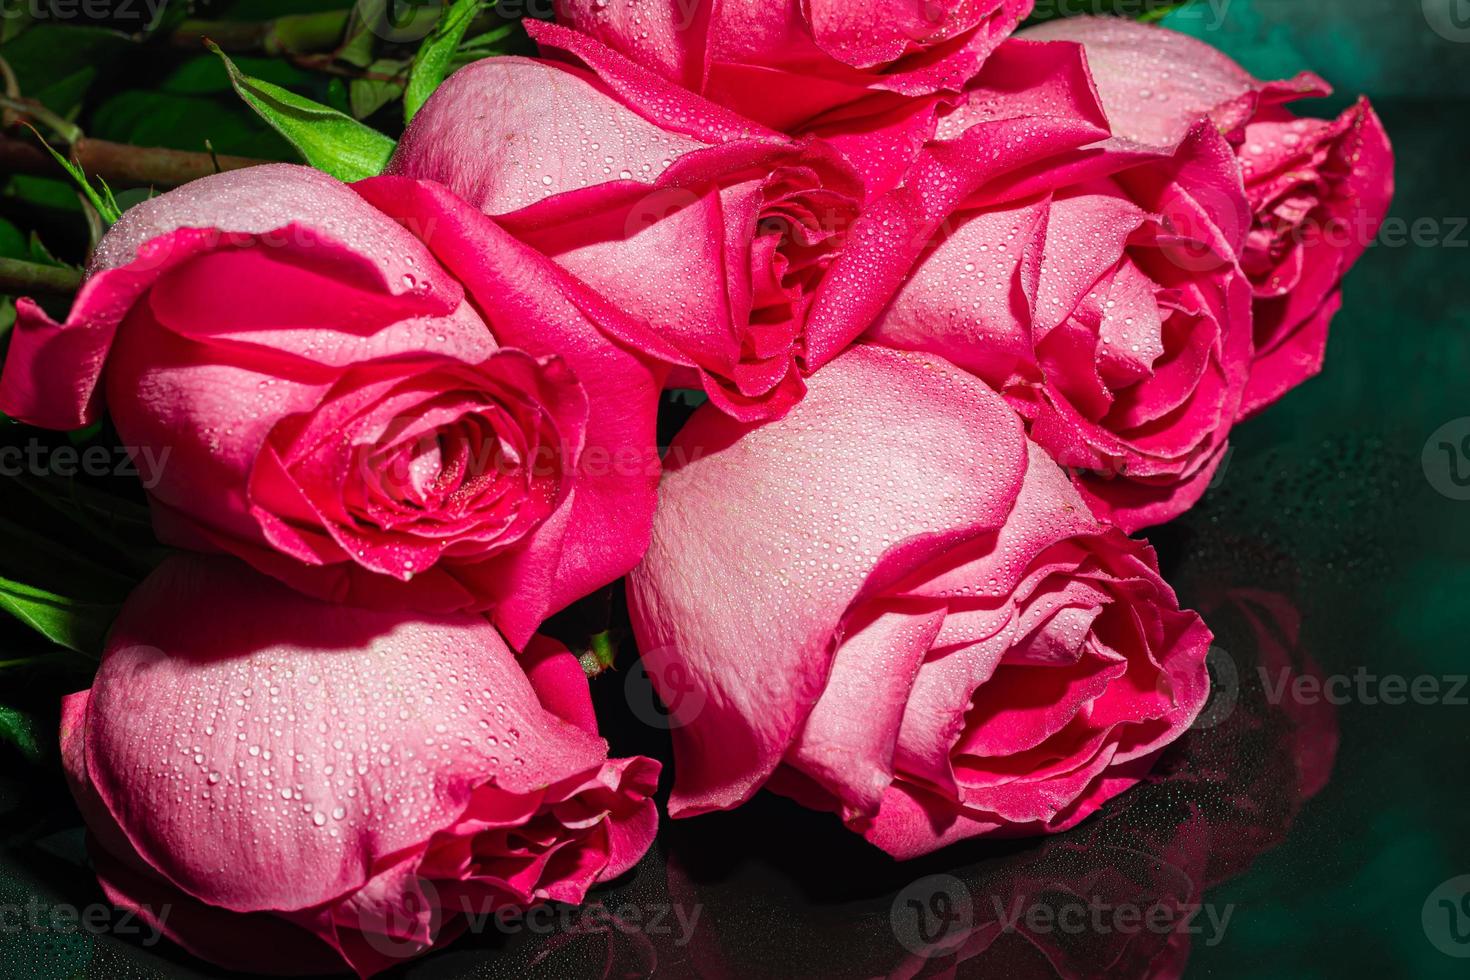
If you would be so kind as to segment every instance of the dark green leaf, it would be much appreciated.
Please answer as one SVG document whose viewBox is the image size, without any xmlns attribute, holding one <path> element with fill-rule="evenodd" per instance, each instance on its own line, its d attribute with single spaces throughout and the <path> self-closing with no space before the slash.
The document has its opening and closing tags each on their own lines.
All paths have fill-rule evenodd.
<svg viewBox="0 0 1470 980">
<path fill-rule="evenodd" d="M 1190 4 L 1194 0 L 1056 0 L 1056 2 L 1039 8 L 1026 23 L 1033 24 L 1066 17 L 1087 15 L 1116 16 L 1147 22 L 1153 22 L 1161 19 L 1174 11 Z"/>
<path fill-rule="evenodd" d="M 10 175 L 4 191 L 5 196 L 39 207 L 60 211 L 75 212 L 81 208 L 74 187 L 69 180 L 20 174 Z"/>
<path fill-rule="evenodd" d="M 211 49 L 222 59 L 236 92 L 268 123 L 290 142 L 309 164 L 343 181 L 353 181 L 376 175 L 385 167 L 394 148 L 394 140 L 345 114 L 270 83 L 244 75 L 216 45 Z"/>
<path fill-rule="evenodd" d="M 62 117 L 71 118 L 78 112 L 89 89 L 100 73 L 108 70 L 130 52 L 136 51 L 137 45 L 121 35 L 104 29 L 52 23 L 40 23 L 0 46 L 0 55 L 6 59 L 17 76 L 21 95 L 39 102 Z"/>
<path fill-rule="evenodd" d="M 82 193 L 105 223 L 110 225 L 121 217 L 121 210 L 118 206 L 110 188 L 99 178 L 98 183 L 101 187 L 94 187 L 84 171 L 76 164 L 53 148 L 36 132 L 37 137 L 56 161 L 73 179 Z"/>
<path fill-rule="evenodd" d="M 27 757 L 33 760 L 39 758 L 41 751 L 35 736 L 34 725 L 29 716 L 12 708 L 0 704 L 0 742 L 8 743 L 15 746 Z"/>
<path fill-rule="evenodd" d="M 1148 23 L 1153 23 L 1161 20 L 1170 14 L 1190 4 L 1193 0 L 1173 0 L 1173 2 L 1165 2 L 1140 14 L 1137 19 L 1141 22 Z"/>
<path fill-rule="evenodd" d="M 404 95 L 405 122 L 409 122 L 424 103 L 443 81 L 468 29 L 481 8 L 481 0 L 456 0 L 442 16 L 434 31 L 424 40 L 415 56 Z"/>
<path fill-rule="evenodd" d="M 31 251 L 25 235 L 12 223 L 0 217 L 0 257 L 27 259 L 31 257 Z"/>
<path fill-rule="evenodd" d="M 403 94 L 408 62 L 395 59 L 378 59 L 365 67 L 375 75 L 395 77 L 393 81 L 386 81 L 379 78 L 366 78 L 353 80 L 349 89 L 352 114 L 357 118 L 364 119 Z"/>
<path fill-rule="evenodd" d="M 51 641 L 76 652 L 96 656 L 100 651 L 103 638 L 118 608 L 109 604 L 84 603 L 0 577 L 0 607 Z"/>
<path fill-rule="evenodd" d="M 295 159 L 292 147 L 275 131 L 262 123 L 257 115 L 230 92 L 228 104 L 221 105 L 221 98 L 142 90 L 122 91 L 101 102 L 93 114 L 89 134 L 99 138 L 145 146 L 158 146 L 195 152 L 204 152 L 206 140 L 218 154 L 247 156 L 265 159 Z M 218 62 L 211 57 L 212 69 L 218 73 Z"/>
</svg>

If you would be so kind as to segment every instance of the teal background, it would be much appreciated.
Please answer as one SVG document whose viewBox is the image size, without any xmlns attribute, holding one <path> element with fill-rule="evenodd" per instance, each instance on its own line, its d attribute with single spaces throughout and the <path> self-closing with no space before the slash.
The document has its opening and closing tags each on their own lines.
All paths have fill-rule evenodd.
<svg viewBox="0 0 1470 980">
<path fill-rule="evenodd" d="M 1470 672 L 1470 502 L 1447 499 L 1432 488 L 1420 458 L 1425 442 L 1441 424 L 1470 415 L 1470 234 L 1466 169 L 1470 156 L 1470 4 L 1449 0 L 1352 0 L 1333 4 L 1280 0 L 1234 0 L 1215 31 L 1191 8 L 1164 21 L 1226 51 L 1259 77 L 1280 77 L 1308 67 L 1338 89 L 1327 109 L 1336 109 L 1360 92 L 1370 96 L 1395 145 L 1397 189 L 1389 220 L 1436 222 L 1444 243 L 1431 247 L 1374 245 L 1347 278 L 1343 310 L 1333 324 L 1324 373 L 1233 434 L 1235 452 L 1219 488 L 1181 522 L 1181 533 L 1208 545 L 1185 548 L 1179 560 L 1189 580 L 1216 575 L 1209 555 L 1245 526 L 1294 561 L 1302 576 L 1294 598 L 1303 617 L 1302 642 L 1327 672 L 1350 673 L 1361 665 L 1381 673 L 1450 675 Z M 1349 703 L 1339 708 L 1341 744 L 1332 781 L 1304 810 L 1285 845 L 1259 859 L 1252 872 L 1212 894 L 1212 900 L 1238 903 L 1236 918 L 1220 946 L 1195 949 L 1190 974 L 1238 977 L 1470 976 L 1470 961 L 1446 957 L 1428 942 L 1420 919 L 1423 902 L 1441 881 L 1470 872 L 1470 706 Z M 1435 33 L 1425 12 L 1436 12 L 1461 27 L 1458 43 Z"/>
</svg>

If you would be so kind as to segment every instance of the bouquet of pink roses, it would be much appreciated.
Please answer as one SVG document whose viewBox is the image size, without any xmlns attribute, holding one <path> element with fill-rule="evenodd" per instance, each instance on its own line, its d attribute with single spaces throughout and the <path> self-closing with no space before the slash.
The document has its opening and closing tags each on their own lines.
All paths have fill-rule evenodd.
<svg viewBox="0 0 1470 980">
<path fill-rule="evenodd" d="M 560 0 L 555 21 L 525 23 L 541 54 L 473 60 L 412 107 L 404 137 L 367 168 L 286 126 L 310 163 L 231 168 L 134 205 L 107 230 L 64 321 L 23 299 L 0 376 L 0 412 L 33 426 L 70 431 L 107 415 L 123 442 L 164 462 L 148 489 L 153 530 L 173 552 L 138 586 L 111 627 L 93 686 L 65 699 L 59 740 L 105 894 L 201 957 L 236 969 L 376 971 L 454 939 L 471 911 L 570 902 L 633 866 L 655 840 L 658 761 L 609 752 L 588 696 L 593 664 L 542 631 L 549 617 L 623 579 L 639 656 L 670 714 L 673 818 L 738 807 L 763 787 L 824 811 L 899 860 L 978 835 L 1043 835 L 1070 829 L 1139 781 L 1207 703 L 1210 630 L 1179 602 L 1138 530 L 1176 518 L 1198 501 L 1226 460 L 1231 428 L 1319 370 L 1343 277 L 1374 234 L 1392 196 L 1392 150 L 1366 101 L 1333 120 L 1295 116 L 1286 103 L 1327 91 L 1314 75 L 1264 83 L 1194 38 L 1123 19 L 1065 18 L 1019 30 L 1030 0 L 878 5 L 839 0 L 681 4 Z M 659 444 L 660 400 L 667 389 L 693 389 L 700 404 L 667 445 Z M 278 110 L 236 73 L 267 118 Z"/>
</svg>

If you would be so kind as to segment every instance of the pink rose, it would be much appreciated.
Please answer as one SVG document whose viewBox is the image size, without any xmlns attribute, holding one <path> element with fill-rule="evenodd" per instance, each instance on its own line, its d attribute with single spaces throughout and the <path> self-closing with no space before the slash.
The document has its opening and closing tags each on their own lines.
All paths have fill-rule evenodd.
<svg viewBox="0 0 1470 980">
<path fill-rule="evenodd" d="M 0 411 L 54 429 L 78 426 L 97 416 L 101 390 L 124 444 L 147 448 L 165 463 L 151 494 L 157 532 L 169 544 L 232 553 L 299 589 L 336 600 L 437 610 L 486 609 L 518 648 L 549 613 L 626 573 L 645 548 L 658 470 L 653 429 L 660 375 L 616 340 L 638 329 L 589 290 L 438 186 L 382 177 L 348 187 L 305 167 L 276 164 L 206 178 L 132 208 L 99 245 L 90 277 L 63 325 L 24 301 L 0 385 Z"/>
<path fill-rule="evenodd" d="M 227 557 L 178 555 L 169 559 L 131 595 L 114 627 L 94 686 L 64 702 L 61 737 L 67 775 L 92 834 L 91 849 L 106 896 L 199 956 L 238 970 L 297 973 L 352 970 L 365 977 L 459 935 L 469 917 L 543 901 L 580 902 L 591 885 L 622 873 L 640 858 L 655 836 L 657 763 L 642 757 L 611 760 L 592 720 L 587 684 L 575 657 L 538 637 L 521 666 L 485 619 L 461 613 L 423 617 L 325 604 L 296 594 Z"/>
<path fill-rule="evenodd" d="M 1214 129 L 1201 122 L 1172 150 L 1152 150 L 1112 137 L 1004 180 L 978 184 L 970 178 L 973 162 L 950 154 L 950 147 L 970 139 L 977 125 L 1036 112 L 1037 104 L 1056 107 L 1043 132 L 1064 122 L 1105 124 L 1077 44 L 1009 41 L 998 49 L 940 128 L 941 142 L 925 152 L 915 170 L 941 186 L 959 187 L 941 203 L 894 213 L 927 248 L 868 336 L 881 344 L 936 353 L 985 379 L 1026 418 L 1030 436 L 1073 474 L 1082 496 L 1097 515 L 1129 531 L 1175 517 L 1199 499 L 1224 455 L 1230 426 L 1237 420 L 1251 364 L 1250 288 L 1235 262 L 1249 216 L 1232 150 Z"/>
<path fill-rule="evenodd" d="M 656 3 L 609 3 L 604 0 L 557 0 L 557 21 L 590 35 L 653 72 L 774 129 L 797 135 L 814 134 L 831 140 L 847 154 L 873 190 L 886 189 L 896 183 L 892 160 L 909 159 L 933 132 L 935 111 L 950 94 L 960 91 L 995 47 L 1031 12 L 1032 0 L 901 0 L 897 3 L 865 4 L 841 0 L 726 0 L 713 4 L 666 0 Z"/>
<path fill-rule="evenodd" d="M 1242 407 L 1243 414 L 1255 413 L 1321 369 L 1330 321 L 1340 306 L 1340 281 L 1378 232 L 1393 194 L 1393 152 L 1381 123 L 1365 98 L 1333 120 L 1298 118 L 1281 104 L 1304 96 L 1327 96 L 1332 90 L 1321 78 L 1306 72 L 1289 81 L 1258 81 L 1220 51 L 1184 34 L 1114 18 L 1066 18 L 1027 31 L 1024 36 L 1084 43 L 1100 95 L 1117 135 L 1156 147 L 1177 144 L 1197 117 L 1206 114 L 1236 147 L 1253 221 L 1239 259 L 1254 289 L 1255 360 Z"/>
<path fill-rule="evenodd" d="M 579 64 L 505 57 L 482 60 L 455 73 L 417 114 L 390 165 L 390 172 L 440 182 L 645 324 L 645 335 L 625 340 L 676 367 L 674 383 L 702 387 L 722 409 L 743 418 L 776 417 L 801 397 L 803 375 L 834 355 L 863 329 L 856 300 L 863 298 L 863 283 L 830 276 L 861 203 L 862 189 L 839 153 L 819 142 L 797 143 L 651 75 L 590 39 L 552 25 L 530 24 L 534 36 Z"/>
<path fill-rule="evenodd" d="M 1021 422 L 997 394 L 939 358 L 858 345 L 812 376 L 807 398 L 784 419 L 755 428 L 701 408 L 675 440 L 648 555 L 629 578 L 630 608 L 643 660 L 672 717 L 676 776 L 669 809 L 676 818 L 740 805 L 762 785 L 840 815 L 848 826 L 896 857 L 909 858 L 976 834 L 1038 834 L 1071 827 L 1144 775 L 1158 751 L 1188 727 L 1209 693 L 1204 661 L 1211 634 L 1161 580 L 1151 548 L 1094 519 L 1061 470 L 1024 437 Z"/>
</svg>

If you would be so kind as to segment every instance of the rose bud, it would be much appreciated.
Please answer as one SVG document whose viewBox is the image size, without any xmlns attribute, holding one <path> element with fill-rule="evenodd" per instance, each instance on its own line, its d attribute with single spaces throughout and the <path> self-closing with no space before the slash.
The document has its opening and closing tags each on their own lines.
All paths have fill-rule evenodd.
<svg viewBox="0 0 1470 980">
<path fill-rule="evenodd" d="M 106 897 L 202 958 L 233 969 L 271 973 L 355 972 L 364 977 L 458 936 L 471 920 L 545 901 L 580 902 L 592 884 L 620 875 L 642 856 L 655 834 L 657 762 L 644 758 L 611 759 L 592 719 L 587 683 L 574 656 L 538 636 L 521 665 L 484 618 L 462 613 L 425 616 L 328 604 L 299 595 L 227 556 L 174 555 L 132 593 L 113 629 L 93 687 L 64 702 L 61 737 L 66 774 L 91 832 L 90 847 Z"/>
<path fill-rule="evenodd" d="M 1143 776 L 1160 750 L 1188 727 L 1206 699 L 1209 632 L 1195 613 L 1181 611 L 1148 546 L 1093 518 L 1061 470 L 1024 436 L 1021 422 L 999 396 L 968 374 L 936 357 L 857 345 L 812 376 L 807 398 L 784 419 L 755 428 L 701 407 L 674 441 L 648 555 L 629 577 L 630 611 L 645 666 L 670 712 L 676 765 L 670 812 L 675 818 L 738 806 L 764 784 L 813 808 L 833 810 L 852 829 L 894 856 L 908 859 L 969 836 L 1048 833 L 1071 827 Z"/>
<path fill-rule="evenodd" d="M 992 0 L 863 4 L 840 0 L 819 2 L 735 0 L 713 4 L 622 4 L 585 0 L 559 0 L 555 5 L 558 22 L 591 36 L 658 75 L 774 129 L 795 135 L 814 134 L 837 144 L 861 172 L 871 191 L 886 189 L 896 182 L 895 161 L 907 161 L 933 132 L 935 111 L 949 95 L 958 92 L 990 54 L 1032 10 L 1032 0 Z"/>
<path fill-rule="evenodd" d="M 208 177 L 131 208 L 99 244 L 89 278 L 64 325 L 23 300 L 0 386 L 0 411 L 51 429 L 78 427 L 97 417 L 103 399 L 125 445 L 145 448 L 164 464 L 150 493 L 156 531 L 169 545 L 232 553 L 303 591 L 332 600 L 436 610 L 486 609 L 518 648 L 547 615 L 627 572 L 645 548 L 658 472 L 654 428 L 660 374 L 615 339 L 638 328 L 593 293 L 438 186 L 382 177 L 349 188 L 310 168 L 275 164 Z"/>
<path fill-rule="evenodd" d="M 724 410 L 743 418 L 778 416 L 802 396 L 802 375 L 840 351 L 865 325 L 854 313 L 863 284 L 829 277 L 860 204 L 862 189 L 839 153 L 820 143 L 800 144 L 676 88 L 581 35 L 542 23 L 531 28 L 545 48 L 555 46 L 579 64 L 506 57 L 482 60 L 459 71 L 442 85 L 414 118 L 389 167 L 390 172 L 440 182 L 642 321 L 647 335 L 629 342 L 676 367 L 675 384 L 700 387 Z"/>
<path fill-rule="evenodd" d="M 908 224 L 926 245 L 906 281 L 867 335 L 878 343 L 937 354 L 982 377 L 1026 419 L 1030 436 L 1066 468 L 1095 514 L 1129 531 L 1170 519 L 1192 506 L 1204 492 L 1223 457 L 1251 368 L 1250 289 L 1235 261 L 1249 215 L 1231 148 L 1219 134 L 1202 122 L 1172 151 L 1142 149 L 1110 138 L 1003 183 L 965 184 L 969 162 L 953 158 L 945 141 L 926 151 L 914 170 L 966 189 L 937 208 L 896 210 L 893 221 Z M 1054 105 L 1059 116 L 1105 124 L 1077 45 L 1009 41 L 997 51 L 950 117 L 941 122 L 941 136 L 967 141 L 975 130 L 971 119 L 991 120 L 1029 112 L 1038 100 Z"/>
<path fill-rule="evenodd" d="M 1069 40 L 1084 43 L 1101 98 L 1118 136 L 1159 147 L 1176 144 L 1201 115 L 1207 115 L 1236 148 L 1253 222 L 1239 259 L 1254 289 L 1255 360 L 1241 411 L 1251 415 L 1321 370 L 1330 322 L 1341 303 L 1340 280 L 1377 235 L 1393 194 L 1393 153 L 1385 130 L 1365 98 L 1333 120 L 1299 118 L 1281 104 L 1298 98 L 1330 95 L 1331 87 L 1307 71 L 1288 81 L 1258 81 L 1223 53 L 1185 34 L 1114 18 L 1067 18 L 1026 31 L 1026 37 Z"/>
</svg>

